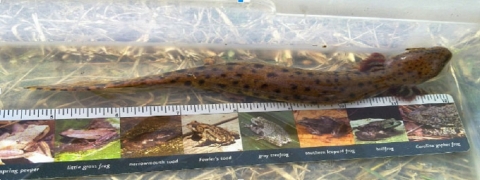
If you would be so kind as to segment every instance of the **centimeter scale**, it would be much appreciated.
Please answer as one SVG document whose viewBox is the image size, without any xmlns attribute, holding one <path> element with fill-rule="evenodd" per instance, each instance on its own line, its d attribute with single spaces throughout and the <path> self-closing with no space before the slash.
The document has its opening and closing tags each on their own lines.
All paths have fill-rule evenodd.
<svg viewBox="0 0 480 180">
<path fill-rule="evenodd" d="M 447 94 L 431 94 L 416 97 L 413 101 L 406 101 L 391 97 L 376 97 L 355 102 L 330 105 L 314 105 L 272 102 L 262 103 L 239 103 L 129 107 L 80 108 L 14 110 L 0 110 L 0 121 L 9 122 L 0 128 L 0 156 L 3 166 L 0 166 L 0 175 L 7 179 L 81 176 L 165 170 L 274 163 L 400 156 L 468 151 L 469 144 L 452 96 Z"/>
<path fill-rule="evenodd" d="M 156 106 L 132 107 L 117 107 L 95 108 L 73 108 L 51 109 L 10 110 L 0 110 L 0 120 L 36 120 L 74 118 L 91 118 L 114 117 L 131 117 L 154 116 L 183 115 L 206 114 L 242 112 L 261 112 L 276 111 L 299 110 L 330 109 L 367 107 L 390 106 L 402 105 L 425 104 L 439 104 L 454 103 L 453 99 L 450 95 L 444 94 L 428 94 L 430 95 L 418 96 L 410 102 L 393 97 L 379 97 L 360 100 L 355 102 L 330 105 L 314 105 L 295 103 L 272 102 L 262 103 L 237 103 L 215 104 L 191 105 L 178 105 Z"/>
</svg>

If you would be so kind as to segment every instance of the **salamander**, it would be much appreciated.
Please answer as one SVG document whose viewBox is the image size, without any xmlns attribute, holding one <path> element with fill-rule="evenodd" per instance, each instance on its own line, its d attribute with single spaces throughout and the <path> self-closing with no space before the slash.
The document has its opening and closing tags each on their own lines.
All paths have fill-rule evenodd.
<svg viewBox="0 0 480 180">
<path fill-rule="evenodd" d="M 90 91 L 117 88 L 158 86 L 184 86 L 219 92 L 226 92 L 234 94 L 245 95 L 270 100 L 316 104 L 329 104 L 350 102 L 378 95 L 397 87 L 412 87 L 437 76 L 451 59 L 452 53 L 445 47 L 432 47 L 430 48 L 419 48 L 409 49 L 405 52 L 387 59 L 379 53 L 372 53 L 369 58 L 362 61 L 359 70 L 349 71 L 317 71 L 286 67 L 264 63 L 246 62 L 236 62 L 195 67 L 168 72 L 158 75 L 152 75 L 130 79 L 114 81 L 106 83 L 93 83 L 89 85 L 71 85 L 33 86 L 25 87 L 26 89 L 60 91 Z"/>
</svg>

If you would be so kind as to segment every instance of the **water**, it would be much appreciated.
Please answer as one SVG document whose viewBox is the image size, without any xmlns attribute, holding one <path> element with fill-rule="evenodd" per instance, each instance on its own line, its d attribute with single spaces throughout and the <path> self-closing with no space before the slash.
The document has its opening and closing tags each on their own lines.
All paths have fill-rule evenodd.
<svg viewBox="0 0 480 180">
<path fill-rule="evenodd" d="M 225 3 L 214 1 L 198 6 L 188 6 L 186 2 L 128 1 L 109 2 L 105 1 L 50 1 L 46 4 L 35 1 L 13 1 L 0 4 L 0 42 L 0 109 L 64 108 L 73 107 L 111 107 L 180 104 L 222 103 L 229 102 L 250 102 L 259 100 L 188 89 L 171 88 L 153 89 L 134 89 L 108 93 L 76 92 L 49 92 L 27 91 L 21 87 L 32 85 L 44 85 L 94 80 L 106 81 L 155 74 L 190 67 L 203 65 L 205 57 L 215 56 L 223 57 L 226 61 L 244 59 L 261 59 L 271 63 L 326 71 L 351 69 L 357 61 L 374 51 L 391 55 L 398 53 L 405 48 L 440 45 L 450 48 L 454 54 L 452 61 L 440 77 L 421 86 L 435 93 L 447 93 L 453 95 L 466 128 L 472 147 L 469 153 L 461 153 L 394 158 L 367 159 L 343 161 L 298 163 L 237 167 L 142 173 L 135 174 L 146 179 L 150 177 L 170 179 L 219 178 L 270 179 L 278 178 L 315 179 L 379 179 L 378 175 L 390 179 L 479 179 L 477 174 L 480 146 L 479 127 L 480 77 L 479 64 L 480 50 L 479 24 L 369 18 L 319 16 L 300 16 L 275 14 L 275 5 L 269 1 L 244 7 L 235 2 Z M 309 58 L 299 58 L 294 51 L 303 49 L 316 52 L 308 54 Z M 113 175 L 120 179 L 129 179 L 131 175 Z M 194 48 L 180 44 L 198 44 Z M 203 44 L 217 44 L 206 49 Z M 95 42 L 95 44 L 84 44 L 84 42 Z"/>
<path fill-rule="evenodd" d="M 312 69 L 320 71 L 342 71 L 355 69 L 359 61 L 369 55 L 362 49 L 350 52 L 344 51 L 335 51 L 327 48 L 302 50 L 298 48 L 294 49 L 254 48 L 239 47 L 235 48 L 216 46 L 203 47 L 187 46 L 167 46 L 163 45 L 151 46 L 139 45 L 133 46 L 90 44 L 82 46 L 68 45 L 48 45 L 42 46 L 20 45 L 7 45 L 0 47 L 0 71 L 3 75 L 1 81 L 2 92 L 0 101 L 3 109 L 77 108 L 88 107 L 114 107 L 183 104 L 206 104 L 236 102 L 257 102 L 262 100 L 247 97 L 235 96 L 179 87 L 156 88 L 133 88 L 116 91 L 82 92 L 67 92 L 33 91 L 22 88 L 26 86 L 98 81 L 106 82 L 114 80 L 144 76 L 213 63 L 219 63 L 239 61 L 262 61 L 274 64 Z M 475 72 L 471 71 L 472 77 L 467 77 L 465 68 L 470 68 L 465 63 L 469 65 L 476 62 L 465 62 L 464 57 L 471 57 L 464 51 L 454 55 L 452 62 L 439 77 L 420 86 L 432 93 L 445 93 L 453 95 L 469 133 L 470 140 L 476 141 L 478 135 L 473 127 L 477 127 L 478 122 L 468 121 L 479 114 L 469 113 L 476 101 L 465 101 L 464 96 L 471 98 L 478 98 L 473 87 L 479 85 L 475 80 Z M 477 150 L 473 149 L 470 154 L 458 154 L 434 156 L 428 160 L 431 169 L 455 168 L 451 171 L 471 174 L 463 177 L 474 177 L 474 163 L 470 157 Z M 418 158 L 413 157 L 405 160 L 395 158 L 388 160 L 392 163 L 401 164 Z M 359 164 L 371 164 L 370 160 L 359 160 Z M 307 163 L 311 166 L 321 165 L 321 163 Z M 396 52 L 386 52 L 387 56 Z M 442 174 L 441 176 L 455 176 Z M 469 84 L 463 86 L 457 84 Z M 463 93 L 469 89 L 469 93 Z"/>
</svg>

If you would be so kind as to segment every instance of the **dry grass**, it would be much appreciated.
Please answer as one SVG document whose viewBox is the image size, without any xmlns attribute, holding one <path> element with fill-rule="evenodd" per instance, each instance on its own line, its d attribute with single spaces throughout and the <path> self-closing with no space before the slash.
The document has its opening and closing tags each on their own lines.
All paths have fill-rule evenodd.
<svg viewBox="0 0 480 180">
<path fill-rule="evenodd" d="M 452 68 L 454 73 L 447 73 L 438 80 L 423 86 L 433 92 L 459 95 L 457 83 L 467 84 L 472 94 L 477 94 L 480 75 L 471 67 L 478 67 L 478 53 L 480 30 L 469 24 L 454 25 L 445 23 L 325 17 L 274 16 L 270 4 L 255 4 L 247 12 L 234 3 L 215 8 L 215 3 L 189 8 L 179 6 L 175 3 L 166 4 L 141 1 L 135 3 L 126 1 L 106 2 L 85 1 L 84 4 L 66 1 L 39 2 L 22 1 L 0 4 L 0 41 L 11 42 L 0 46 L 0 109 L 13 109 L 87 107 L 107 107 L 238 102 L 250 102 L 259 100 L 240 97 L 231 97 L 220 94 L 188 89 L 133 89 L 107 93 L 75 92 L 44 92 L 26 91 L 22 87 L 30 85 L 43 85 L 85 81 L 107 81 L 149 75 L 211 63 L 221 63 L 227 61 L 259 60 L 282 65 L 329 71 L 338 71 L 355 68 L 358 62 L 374 49 L 391 55 L 410 45 L 421 46 L 443 45 L 452 49 L 456 54 Z M 340 161 L 276 164 L 142 173 L 137 174 L 104 176 L 96 178 L 129 179 L 348 179 L 476 179 L 476 169 L 470 153 Z M 460 96 L 454 96 L 460 104 L 468 104 Z M 259 45 L 270 45 L 267 49 Z M 62 43 L 45 43 L 54 41 Z"/>
</svg>

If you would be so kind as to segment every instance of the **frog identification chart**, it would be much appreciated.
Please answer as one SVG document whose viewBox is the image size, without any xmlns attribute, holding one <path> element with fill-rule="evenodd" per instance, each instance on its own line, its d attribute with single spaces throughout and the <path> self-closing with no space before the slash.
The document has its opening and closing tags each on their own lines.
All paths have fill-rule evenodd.
<svg viewBox="0 0 480 180">
<path fill-rule="evenodd" d="M 460 152 L 469 150 L 469 145 L 463 125 L 452 97 L 446 94 L 431 94 L 417 97 L 410 102 L 391 97 L 377 97 L 350 103 L 330 105 L 310 105 L 294 103 L 245 103 L 151 106 L 135 107 L 83 108 L 16 110 L 0 110 L 0 179 L 20 179 L 66 177 L 93 175 L 128 173 L 196 168 L 296 162 L 385 157 Z"/>
</svg>

